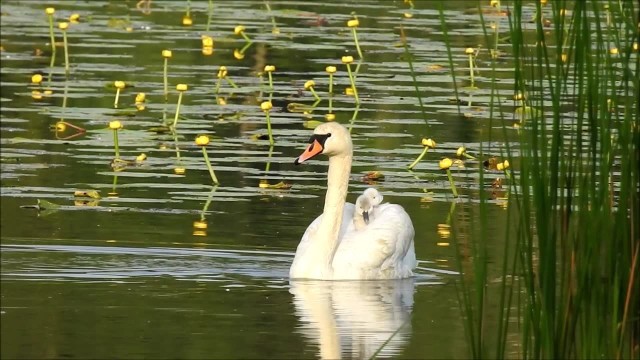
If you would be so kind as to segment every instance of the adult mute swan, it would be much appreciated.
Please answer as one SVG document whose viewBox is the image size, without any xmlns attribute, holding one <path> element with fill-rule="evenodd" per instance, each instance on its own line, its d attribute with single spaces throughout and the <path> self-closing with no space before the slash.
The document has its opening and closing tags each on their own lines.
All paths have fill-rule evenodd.
<svg viewBox="0 0 640 360">
<path fill-rule="evenodd" d="M 367 188 L 357 199 L 355 203 L 355 207 L 353 221 L 356 230 L 362 230 L 369 222 L 375 218 L 375 208 L 383 201 L 383 196 L 374 188 Z"/>
<path fill-rule="evenodd" d="M 296 279 L 347 280 L 382 279 L 394 279 L 411 277 L 417 264 L 414 247 L 414 229 L 410 218 L 401 206 L 393 204 L 381 204 L 376 209 L 376 217 L 364 229 L 357 231 L 353 225 L 354 205 L 345 202 L 347 193 L 353 153 L 351 138 L 347 129 L 338 123 L 332 122 L 318 126 L 311 137 L 307 149 L 295 160 L 295 164 L 299 164 L 319 154 L 327 155 L 329 159 L 328 179 L 323 213 L 313 221 L 304 234 L 297 249 L 290 271 L 290 277 Z"/>
</svg>

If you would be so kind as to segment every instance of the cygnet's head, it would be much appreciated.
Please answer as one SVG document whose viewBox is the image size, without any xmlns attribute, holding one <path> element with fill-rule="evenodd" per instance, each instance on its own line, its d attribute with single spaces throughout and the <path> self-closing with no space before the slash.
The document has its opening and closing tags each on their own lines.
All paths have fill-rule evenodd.
<svg viewBox="0 0 640 360">
<path fill-rule="evenodd" d="M 352 141 L 348 130 L 343 126 L 335 122 L 328 122 L 320 125 L 314 129 L 314 133 L 309 140 L 309 144 L 305 151 L 293 162 L 297 165 L 319 154 L 324 154 L 328 156 L 352 154 Z"/>
<path fill-rule="evenodd" d="M 383 196 L 377 189 L 373 188 L 367 188 L 363 193 L 363 195 L 369 199 L 372 205 L 372 206 L 376 206 L 382 203 L 383 199 Z"/>
<path fill-rule="evenodd" d="M 370 198 L 364 194 L 358 197 L 355 204 L 355 212 L 356 216 L 361 217 L 364 221 L 365 224 L 368 224 L 370 220 L 370 217 L 372 214 L 375 206 Z"/>
</svg>

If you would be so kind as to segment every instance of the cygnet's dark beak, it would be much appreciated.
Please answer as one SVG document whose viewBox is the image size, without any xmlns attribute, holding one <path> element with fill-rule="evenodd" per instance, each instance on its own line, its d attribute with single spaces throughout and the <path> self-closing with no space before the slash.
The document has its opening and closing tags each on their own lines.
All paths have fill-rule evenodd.
<svg viewBox="0 0 640 360">
<path fill-rule="evenodd" d="M 368 211 L 364 211 L 363 213 L 363 217 L 366 224 L 370 223 L 369 222 L 369 215 Z"/>
</svg>

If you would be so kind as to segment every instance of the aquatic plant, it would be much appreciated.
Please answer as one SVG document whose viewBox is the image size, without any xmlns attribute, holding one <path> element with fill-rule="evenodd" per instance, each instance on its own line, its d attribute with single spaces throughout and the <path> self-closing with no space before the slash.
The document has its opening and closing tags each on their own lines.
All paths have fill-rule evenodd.
<svg viewBox="0 0 640 360">
<path fill-rule="evenodd" d="M 175 130 L 178 121 L 180 109 L 184 92 L 188 90 L 188 85 L 186 84 L 177 84 L 176 89 L 179 93 L 174 120 L 172 125 L 171 128 Z"/>
<path fill-rule="evenodd" d="M 272 103 L 269 101 L 265 101 L 260 104 L 260 106 L 262 110 L 265 114 L 267 125 L 269 140 L 270 145 L 274 145 L 274 140 L 272 134 L 270 118 L 270 112 L 272 108 Z"/>
<path fill-rule="evenodd" d="M 360 59 L 364 57 L 363 56 L 359 43 L 357 33 L 357 27 L 359 27 L 359 20 L 356 18 L 347 21 L 347 25 L 352 31 L 352 33 L 358 54 Z"/>
<path fill-rule="evenodd" d="M 638 274 L 640 191 L 640 161 L 638 61 L 633 45 L 638 38 L 637 3 L 623 2 L 607 8 L 599 1 L 574 2 L 570 18 L 566 21 L 566 2 L 553 2 L 550 10 L 543 12 L 542 2 L 536 2 L 532 28 L 525 25 L 526 4 L 520 0 L 515 0 L 507 13 L 517 111 L 522 122 L 517 133 L 518 143 L 513 145 L 505 123 L 500 130 L 506 139 L 505 152 L 518 154 L 495 164 L 495 169 L 504 172 L 509 182 L 508 207 L 517 211 L 507 213 L 505 235 L 508 240 L 502 252 L 501 274 L 497 282 L 490 282 L 487 270 L 489 238 L 487 208 L 489 201 L 483 192 L 480 198 L 480 234 L 470 247 L 470 254 L 459 258 L 461 269 L 466 261 L 471 267 L 460 275 L 460 301 L 471 358 L 502 358 L 515 356 L 525 358 L 634 358 L 638 356 L 639 292 Z M 514 115 L 505 112 L 496 83 L 491 80 L 490 118 L 506 119 Z M 485 333 L 490 321 L 496 321 L 497 335 L 492 337 Z M 497 296 L 498 304 L 494 307 L 487 304 L 488 296 Z M 497 68 L 496 56 L 490 56 L 493 73 Z M 571 112 L 567 112 L 563 102 L 571 98 Z M 515 345 L 509 338 L 514 332 L 520 336 Z M 511 163 L 517 163 L 518 172 L 510 172 Z M 480 26 L 486 28 L 480 7 Z M 480 184 L 484 178 L 484 169 L 480 166 Z M 485 36 L 488 48 L 492 46 L 490 38 Z"/>
<path fill-rule="evenodd" d="M 312 94 L 316 100 L 316 105 L 321 99 L 319 95 L 318 95 L 314 89 L 315 83 L 315 81 L 311 80 L 309 80 L 305 82 L 304 86 L 305 90 L 309 90 Z"/>
<path fill-rule="evenodd" d="M 408 164 L 408 169 L 411 170 L 415 167 L 420 160 L 425 156 L 429 149 L 434 149 L 438 145 L 435 141 L 430 138 L 424 138 L 420 141 L 424 148 L 420 155 L 409 165 Z"/>
<path fill-rule="evenodd" d="M 164 49 L 161 53 L 164 60 L 163 71 L 164 96 L 166 102 L 167 100 L 168 102 L 168 60 L 173 57 L 172 56 L 172 50 L 168 50 Z"/>
<path fill-rule="evenodd" d="M 210 175 L 212 180 L 215 185 L 219 185 L 219 183 L 209 159 L 208 154 L 206 150 L 206 146 L 209 144 L 210 140 L 208 136 L 206 135 L 200 135 L 196 137 L 195 141 L 196 145 L 201 147 L 203 155 Z"/>
<path fill-rule="evenodd" d="M 272 74 L 276 69 L 274 65 L 265 65 L 264 70 L 268 75 L 269 85 L 269 87 L 271 94 L 274 90 Z"/>
<path fill-rule="evenodd" d="M 454 181 L 451 173 L 450 168 L 452 166 L 453 162 L 450 158 L 444 158 L 439 161 L 439 167 L 441 170 L 445 170 L 446 173 L 450 184 L 450 187 L 454 196 L 454 197 L 458 197 L 457 189 L 456 189 Z"/>
<path fill-rule="evenodd" d="M 65 56 L 65 71 L 68 75 L 69 71 L 69 62 L 68 43 L 66 31 L 67 31 L 69 24 L 70 23 L 64 22 L 60 22 L 58 25 L 59 29 L 62 31 L 63 35 L 64 54 Z"/>
<path fill-rule="evenodd" d="M 118 131 L 123 128 L 123 126 L 121 122 L 117 120 L 116 120 L 109 122 L 109 128 L 113 131 L 114 147 L 115 155 L 115 159 L 119 159 L 120 157 L 119 148 L 118 135 Z"/>
<path fill-rule="evenodd" d="M 346 65 L 351 85 L 351 89 L 355 98 L 356 104 L 360 103 L 357 90 L 356 88 L 355 81 L 351 68 L 350 64 L 354 61 L 352 56 L 343 56 L 341 59 L 342 63 Z"/>
<path fill-rule="evenodd" d="M 46 7 L 45 12 L 47 16 L 49 24 L 49 30 L 50 40 L 52 55 L 56 54 L 56 49 L 54 31 L 54 20 L 53 16 L 55 12 L 55 8 L 51 7 Z"/>
<path fill-rule="evenodd" d="M 333 109 L 332 107 L 333 99 L 333 74 L 335 74 L 337 70 L 335 66 L 328 66 L 324 69 L 329 75 L 329 80 L 328 101 L 329 102 L 328 109 L 328 113 L 331 114 Z"/>
<path fill-rule="evenodd" d="M 125 88 L 126 86 L 125 82 L 123 81 L 114 81 L 114 86 L 116 89 L 116 94 L 114 102 L 114 108 L 118 108 L 118 104 L 121 90 Z"/>
</svg>

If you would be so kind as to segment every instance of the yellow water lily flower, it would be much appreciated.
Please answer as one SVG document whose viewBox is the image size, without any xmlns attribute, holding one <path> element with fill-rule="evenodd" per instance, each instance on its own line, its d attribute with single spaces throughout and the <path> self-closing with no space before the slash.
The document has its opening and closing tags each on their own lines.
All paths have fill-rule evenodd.
<svg viewBox="0 0 640 360">
<path fill-rule="evenodd" d="M 263 101 L 260 106 L 263 111 L 270 111 L 272 108 L 272 103 L 269 101 Z"/>
<path fill-rule="evenodd" d="M 118 130 L 123 128 L 123 126 L 121 122 L 117 120 L 115 120 L 110 122 L 109 123 L 109 128 L 112 130 Z"/>
<path fill-rule="evenodd" d="M 34 74 L 31 78 L 32 83 L 36 84 L 40 84 L 42 82 L 43 78 L 44 77 L 40 74 Z"/>
<path fill-rule="evenodd" d="M 222 78 L 221 79 L 226 77 L 228 73 L 226 66 L 220 66 L 217 76 L 218 78 Z"/>
<path fill-rule="evenodd" d="M 450 168 L 453 163 L 451 159 L 447 158 L 445 158 L 439 161 L 439 168 L 443 170 L 446 170 Z"/>
<path fill-rule="evenodd" d="M 276 69 L 274 65 L 267 65 L 264 67 L 264 71 L 267 72 L 274 72 Z"/>
<path fill-rule="evenodd" d="M 341 60 L 343 64 L 349 64 L 353 62 L 354 61 L 353 56 L 342 56 Z"/>
<path fill-rule="evenodd" d="M 146 99 L 146 94 L 142 92 L 136 95 L 135 102 L 137 103 L 141 103 L 145 101 Z"/>
<path fill-rule="evenodd" d="M 352 19 L 347 22 L 347 26 L 351 28 L 360 26 L 359 25 L 359 20 L 357 19 Z"/>
<path fill-rule="evenodd" d="M 187 91 L 188 87 L 188 85 L 186 84 L 179 84 L 176 86 L 176 90 L 181 92 L 186 91 Z"/>
<path fill-rule="evenodd" d="M 237 35 L 241 35 L 245 30 L 246 29 L 245 26 L 241 25 L 239 25 L 234 28 L 234 34 Z"/>
<path fill-rule="evenodd" d="M 437 143 L 433 140 L 431 138 L 425 139 L 427 138 L 423 138 L 421 142 L 422 145 L 429 148 L 434 149 L 437 145 Z"/>
<path fill-rule="evenodd" d="M 334 74 L 337 70 L 335 66 L 327 66 L 325 70 L 326 70 L 326 72 L 330 74 Z"/>
<path fill-rule="evenodd" d="M 469 47 L 470 48 L 466 48 L 465 53 L 468 54 L 472 54 L 476 51 L 473 48 Z"/>
<path fill-rule="evenodd" d="M 68 29 L 69 23 L 67 22 L 60 22 L 58 25 L 59 29 L 63 31 L 67 30 Z"/>
<path fill-rule="evenodd" d="M 49 15 L 53 15 L 55 12 L 55 8 L 51 7 L 49 7 L 45 9 L 46 14 Z"/>
<path fill-rule="evenodd" d="M 124 81 L 116 81 L 115 80 L 114 85 L 116 88 L 117 89 L 121 89 L 125 88 L 126 85 Z"/>
<path fill-rule="evenodd" d="M 200 135 L 196 137 L 195 141 L 196 145 L 201 146 L 205 146 L 209 144 L 210 140 L 208 136 L 206 135 Z"/>
<path fill-rule="evenodd" d="M 310 88 L 311 88 L 315 86 L 315 82 L 313 80 L 309 80 L 305 82 L 304 87 L 304 88 L 308 90 Z"/>
<path fill-rule="evenodd" d="M 162 56 L 165 58 L 171 58 L 172 56 L 172 51 L 170 50 L 162 50 Z"/>
<path fill-rule="evenodd" d="M 205 47 L 213 47 L 214 43 L 213 38 L 210 36 L 206 35 L 202 35 L 202 46 Z"/>
<path fill-rule="evenodd" d="M 328 121 L 334 121 L 336 116 L 332 113 L 329 113 L 325 115 L 325 119 Z"/>
</svg>

